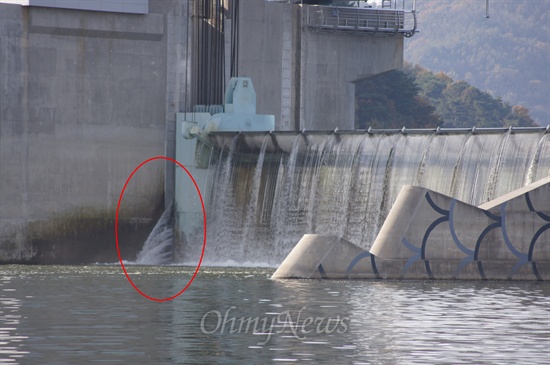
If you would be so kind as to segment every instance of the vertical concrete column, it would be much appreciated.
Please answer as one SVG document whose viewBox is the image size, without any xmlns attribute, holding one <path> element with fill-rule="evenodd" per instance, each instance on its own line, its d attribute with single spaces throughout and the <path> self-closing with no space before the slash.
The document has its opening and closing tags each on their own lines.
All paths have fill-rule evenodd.
<svg viewBox="0 0 550 365">
<path fill-rule="evenodd" d="M 130 14 L 108 11 L 89 11 L 49 7 L 0 4 L 0 47 L 4 51 L 0 57 L 0 85 L 2 94 L 0 112 L 0 257 L 4 262 L 79 263 L 116 260 L 111 243 L 117 203 L 122 187 L 135 166 L 149 157 L 165 154 L 166 135 L 174 132 L 174 126 L 166 123 L 166 110 L 173 105 L 166 103 L 167 84 L 167 68 L 166 17 L 177 0 L 167 1 L 151 1 L 151 11 L 146 14 Z M 133 237 L 125 247 L 127 258 L 134 254 L 146 231 L 150 230 L 149 222 L 156 217 L 164 186 L 164 166 L 150 164 L 147 172 L 131 182 L 124 196 L 124 210 L 119 217 L 119 228 Z"/>
<path fill-rule="evenodd" d="M 291 121 L 292 115 L 291 109 L 292 99 L 292 47 L 292 10 L 291 5 L 285 4 L 282 9 L 282 21 L 283 25 L 282 32 L 282 63 L 281 68 L 282 72 L 281 91 L 281 113 L 280 130 L 293 130 Z"/>
<path fill-rule="evenodd" d="M 231 39 L 233 23 L 233 19 L 229 19 L 225 18 L 224 21 L 224 54 L 225 62 L 224 67 L 225 77 L 224 84 L 228 86 L 231 76 L 231 61 L 232 41 Z M 229 9 L 226 9 L 227 13 L 229 13 Z"/>
<path fill-rule="evenodd" d="M 166 84 L 167 89 L 165 135 L 165 155 L 172 158 L 176 156 L 175 146 L 176 122 L 176 113 L 183 111 L 187 108 L 190 83 L 188 82 L 189 74 L 188 49 L 189 33 L 188 18 L 189 4 L 189 0 L 176 0 L 171 12 L 166 15 L 167 39 L 167 60 L 166 75 L 167 79 Z M 174 200 L 175 169 L 175 165 L 167 161 L 165 165 L 165 205 L 166 207 Z"/>
<path fill-rule="evenodd" d="M 292 46 L 291 36 L 292 32 L 291 26 L 284 25 L 292 22 L 292 11 L 288 12 L 293 5 L 270 2 L 262 0 L 246 0 L 240 2 L 239 19 L 238 65 L 240 77 L 251 77 L 257 96 L 257 113 L 275 115 L 277 129 L 281 129 L 282 124 L 281 111 L 290 107 L 287 93 L 284 108 L 281 91 L 288 89 L 288 83 L 292 84 L 291 78 Z M 285 63 L 286 71 L 286 77 L 283 82 L 283 63 Z M 283 48 L 288 54 L 284 55 Z M 285 81 L 287 86 L 282 86 Z"/>
<path fill-rule="evenodd" d="M 28 50 L 29 37 L 28 30 L 28 12 L 26 8 L 10 5 L 0 4 L 0 49 L 4 50 L 0 54 L 0 202 L 0 256 L 3 249 L 2 245 L 4 241 L 8 241 L 15 246 L 13 251 L 23 257 L 30 255 L 30 245 L 26 245 L 28 232 L 26 226 L 29 215 L 32 211 L 29 207 L 28 174 L 29 139 L 28 133 L 29 81 Z"/>
<path fill-rule="evenodd" d="M 297 69 L 299 73 L 299 96 L 298 98 L 300 102 L 298 107 L 299 123 L 299 129 L 302 130 L 305 128 L 305 102 L 302 97 L 306 91 L 305 87 L 306 83 L 306 66 L 304 60 L 306 59 L 308 50 L 307 34 L 303 20 L 304 18 L 304 6 L 300 6 L 300 13 L 299 15 L 300 21 L 298 29 L 299 29 L 299 36 L 300 42 L 298 51 L 299 55 Z"/>
<path fill-rule="evenodd" d="M 196 188 L 188 174 L 182 168 L 177 168 L 175 173 L 178 183 L 175 187 L 176 195 L 175 207 L 176 223 L 177 241 L 180 247 L 185 244 L 198 243 L 202 239 L 203 219 L 203 215 L 202 206 Z M 196 168 L 196 152 L 198 141 L 195 139 L 188 140 L 183 138 L 182 130 L 184 121 L 193 120 L 200 122 L 208 118 L 210 114 L 206 113 L 199 114 L 177 113 L 176 136 L 180 140 L 176 145 L 176 158 L 188 171 L 192 176 L 203 195 L 205 206 L 209 206 L 209 197 L 210 193 L 207 185 L 208 169 Z M 192 240 L 198 237 L 201 237 L 197 240 Z"/>
</svg>

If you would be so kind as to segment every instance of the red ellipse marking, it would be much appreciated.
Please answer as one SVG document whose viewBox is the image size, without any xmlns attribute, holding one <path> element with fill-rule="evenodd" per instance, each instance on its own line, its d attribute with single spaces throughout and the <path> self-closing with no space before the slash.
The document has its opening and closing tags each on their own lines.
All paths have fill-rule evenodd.
<svg viewBox="0 0 550 365">
<path fill-rule="evenodd" d="M 144 161 L 135 168 L 126 181 L 119 197 L 116 213 L 115 228 L 116 247 L 120 263 L 126 277 L 129 282 L 137 292 L 147 299 L 158 302 L 164 302 L 172 300 L 176 298 L 186 291 L 196 277 L 201 265 L 205 251 L 206 243 L 206 212 L 202 195 L 198 186 L 192 174 L 180 163 L 176 160 L 165 156 L 155 156 Z M 120 206 L 121 206 L 122 199 L 128 184 L 134 175 L 141 167 L 150 162 L 158 159 L 172 162 L 184 170 L 192 181 L 196 189 L 200 200 L 203 213 L 203 237 L 204 235 L 202 250 L 200 258 L 196 268 L 191 278 L 185 287 L 179 292 L 171 297 L 159 298 L 152 297 L 144 293 L 137 287 L 128 274 L 124 265 L 119 246 L 118 227 Z"/>
</svg>

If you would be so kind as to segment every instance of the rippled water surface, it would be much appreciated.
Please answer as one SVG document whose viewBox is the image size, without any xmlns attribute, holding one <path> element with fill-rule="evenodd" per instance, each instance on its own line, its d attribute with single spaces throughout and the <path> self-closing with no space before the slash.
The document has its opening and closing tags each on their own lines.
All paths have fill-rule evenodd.
<svg viewBox="0 0 550 365">
<path fill-rule="evenodd" d="M 268 363 L 355 364 L 549 364 L 550 358 L 550 284 L 537 282 L 384 281 L 269 280 L 273 269 L 223 268 L 203 268 L 187 291 L 173 301 L 158 303 L 144 298 L 129 284 L 119 266 L 60 267 L 32 266 L 1 266 L 0 274 L 0 364 L 264 364 Z M 127 271 L 138 288 L 148 295 L 159 298 L 173 296 L 188 283 L 195 268 L 129 266 Z"/>
</svg>

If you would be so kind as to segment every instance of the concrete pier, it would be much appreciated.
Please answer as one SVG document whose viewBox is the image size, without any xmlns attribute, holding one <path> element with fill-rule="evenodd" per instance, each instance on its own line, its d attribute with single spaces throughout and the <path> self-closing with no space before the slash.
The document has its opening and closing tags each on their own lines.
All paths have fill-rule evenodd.
<svg viewBox="0 0 550 365">
<path fill-rule="evenodd" d="M 187 22 L 186 3 L 178 1 L 150 0 L 147 7 L 139 7 L 145 14 L 126 12 L 76 10 L 0 3 L 0 193 L 0 262 L 78 263 L 93 262 L 113 262 L 118 260 L 114 242 L 114 218 L 120 192 L 132 170 L 145 159 L 158 155 L 174 155 L 175 112 L 180 110 L 184 93 L 182 76 L 185 70 L 179 63 L 185 59 L 185 47 L 181 47 L 181 27 Z M 130 183 L 121 208 L 120 236 L 123 241 L 123 254 L 130 260 L 140 248 L 147 234 L 164 208 L 165 167 L 163 162 L 154 162 L 144 167 Z"/>
<path fill-rule="evenodd" d="M 348 33 L 319 27 L 317 21 L 321 7 L 260 1 L 246 1 L 247 11 L 242 11 L 239 21 L 240 33 L 238 67 L 240 76 L 251 77 L 254 81 L 258 98 L 258 113 L 275 115 L 278 130 L 333 130 L 337 128 L 345 130 L 354 130 L 355 96 L 355 82 L 403 66 L 403 34 L 390 36 L 365 30 Z M 344 12 L 327 6 L 330 12 L 330 18 L 334 19 L 332 11 Z M 361 11 L 376 14 L 374 10 L 361 9 Z"/>
</svg>

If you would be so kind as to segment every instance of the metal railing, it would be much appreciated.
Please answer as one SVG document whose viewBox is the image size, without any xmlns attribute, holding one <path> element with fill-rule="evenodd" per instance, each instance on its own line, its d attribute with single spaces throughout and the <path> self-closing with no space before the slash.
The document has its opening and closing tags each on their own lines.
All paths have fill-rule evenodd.
<svg viewBox="0 0 550 365">
<path fill-rule="evenodd" d="M 416 9 L 416 0 L 382 0 L 382 5 L 381 3 L 382 8 L 398 9 L 399 8 L 404 9 L 402 10 L 409 9 L 415 11 Z"/>
<path fill-rule="evenodd" d="M 384 135 L 388 136 L 393 135 L 414 136 L 445 136 L 469 134 L 473 135 L 516 134 L 539 134 L 543 135 L 550 133 L 550 124 L 546 127 L 506 127 L 486 128 L 482 127 L 462 128 L 434 128 L 422 129 L 412 128 L 390 129 L 377 129 L 371 128 L 363 130 L 342 130 L 336 129 L 332 131 L 320 130 L 280 131 L 250 132 L 228 131 L 216 131 L 197 137 L 201 142 L 210 148 L 227 151 L 231 150 L 240 155 L 256 154 L 263 149 L 269 153 L 278 152 L 292 153 L 296 137 L 301 136 L 306 145 L 313 141 L 319 143 L 325 138 L 332 136 L 338 140 L 347 136 L 365 136 L 374 137 Z M 268 144 L 264 146 L 266 137 L 270 138 Z"/>
<path fill-rule="evenodd" d="M 320 31 L 326 31 L 353 32 L 359 34 L 376 34 L 395 35 L 400 34 L 406 37 L 410 37 L 414 35 L 416 31 L 416 15 L 415 11 L 407 11 L 391 9 L 356 8 L 350 7 L 314 6 L 306 6 L 307 18 L 306 23 L 308 27 Z"/>
<path fill-rule="evenodd" d="M 299 134 L 310 135 L 320 135 L 341 134 L 356 135 L 367 134 L 371 135 L 378 134 L 383 134 L 390 135 L 394 134 L 413 135 L 428 135 L 467 134 L 488 134 L 509 133 L 513 134 L 534 133 L 541 133 L 546 134 L 550 133 L 550 124 L 546 126 L 526 127 L 516 127 L 512 126 L 506 127 L 482 127 L 460 128 L 448 128 L 444 127 L 430 128 L 408 128 L 404 127 L 399 129 L 374 128 L 351 130 L 341 130 L 337 128 L 334 130 L 313 130 L 279 131 L 252 132 L 230 131 L 216 131 L 209 134 L 214 136 L 233 135 L 263 135 L 267 134 L 280 135 L 295 135 Z"/>
</svg>

